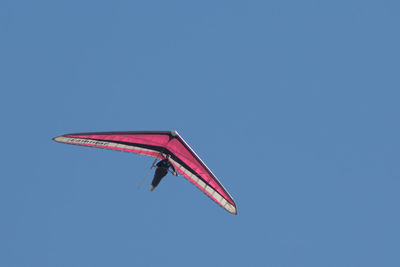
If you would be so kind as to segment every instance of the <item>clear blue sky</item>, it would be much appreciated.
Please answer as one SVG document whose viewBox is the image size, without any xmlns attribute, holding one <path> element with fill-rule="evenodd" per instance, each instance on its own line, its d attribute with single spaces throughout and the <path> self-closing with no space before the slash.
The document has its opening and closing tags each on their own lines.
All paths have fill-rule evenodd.
<svg viewBox="0 0 400 267">
<path fill-rule="evenodd" d="M 4 1 L 0 1 L 0 94 L 1 143 L 0 158 L 0 267 L 51 266 L 242 266 L 319 266 L 400 266 L 400 193 L 400 124 L 400 68 L 399 1 L 140 1 Z M 178 130 L 231 193 L 238 205 L 238 216 L 227 213 L 184 179 L 169 176 L 150 194 L 148 179 L 141 190 L 137 186 L 152 162 L 151 158 L 125 153 L 53 143 L 51 138 L 64 133 L 117 130 Z"/>
</svg>

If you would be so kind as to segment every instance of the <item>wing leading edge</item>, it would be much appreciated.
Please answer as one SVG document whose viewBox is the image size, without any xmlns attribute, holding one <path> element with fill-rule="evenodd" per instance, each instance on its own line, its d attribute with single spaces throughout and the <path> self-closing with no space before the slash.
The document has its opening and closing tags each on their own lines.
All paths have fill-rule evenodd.
<svg viewBox="0 0 400 267">
<path fill-rule="evenodd" d="M 135 153 L 162 159 L 169 155 L 171 163 L 175 166 L 176 170 L 212 199 L 229 212 L 233 214 L 237 214 L 237 208 L 233 199 L 216 177 L 193 150 L 176 131 L 136 131 L 132 132 L 107 132 L 66 134 L 53 138 L 54 141 L 64 143 L 78 145 L 95 147 Z"/>
</svg>

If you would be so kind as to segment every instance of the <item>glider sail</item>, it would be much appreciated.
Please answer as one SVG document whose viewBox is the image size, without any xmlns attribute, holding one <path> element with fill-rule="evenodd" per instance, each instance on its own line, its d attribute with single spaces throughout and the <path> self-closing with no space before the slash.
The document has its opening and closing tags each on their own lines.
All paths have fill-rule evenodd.
<svg viewBox="0 0 400 267">
<path fill-rule="evenodd" d="M 195 185 L 202 191 L 229 212 L 233 214 L 237 214 L 237 209 L 234 200 L 211 171 L 176 131 L 136 131 L 132 132 L 109 132 L 67 134 L 53 138 L 54 141 L 63 143 L 95 147 L 123 151 L 145 155 L 157 158 L 161 160 L 169 156 L 169 160 L 174 166 L 177 171 Z"/>
</svg>

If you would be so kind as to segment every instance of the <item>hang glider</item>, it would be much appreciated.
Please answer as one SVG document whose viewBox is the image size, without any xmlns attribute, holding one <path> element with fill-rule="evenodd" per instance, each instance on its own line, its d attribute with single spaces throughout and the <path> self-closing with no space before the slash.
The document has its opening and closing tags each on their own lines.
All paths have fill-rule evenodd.
<svg viewBox="0 0 400 267">
<path fill-rule="evenodd" d="M 170 161 L 179 173 L 195 185 L 208 196 L 229 212 L 233 214 L 237 214 L 237 209 L 234 200 L 211 171 L 176 131 L 133 131 L 129 132 L 106 132 L 69 134 L 61 135 L 52 139 L 57 142 L 78 145 L 102 148 L 140 154 L 157 158 L 162 160 L 168 157 Z"/>
</svg>

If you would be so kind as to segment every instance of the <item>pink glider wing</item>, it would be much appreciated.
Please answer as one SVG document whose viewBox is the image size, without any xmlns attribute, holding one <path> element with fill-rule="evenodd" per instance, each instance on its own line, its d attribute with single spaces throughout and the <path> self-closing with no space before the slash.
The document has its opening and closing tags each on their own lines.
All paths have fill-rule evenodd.
<svg viewBox="0 0 400 267">
<path fill-rule="evenodd" d="M 216 202 L 229 212 L 233 214 L 237 214 L 237 209 L 234 200 L 211 171 L 176 131 L 149 131 L 145 132 L 108 132 L 68 134 L 53 138 L 56 142 L 110 149 L 140 154 L 155 157 L 159 159 L 164 159 L 168 154 L 170 162 L 175 166 L 176 170 Z"/>
</svg>

